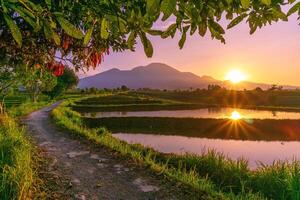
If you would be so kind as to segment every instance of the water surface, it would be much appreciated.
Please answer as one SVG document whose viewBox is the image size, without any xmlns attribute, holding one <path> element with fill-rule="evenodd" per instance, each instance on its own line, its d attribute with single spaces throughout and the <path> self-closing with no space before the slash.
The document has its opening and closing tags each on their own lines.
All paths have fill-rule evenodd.
<svg viewBox="0 0 300 200">
<path fill-rule="evenodd" d="M 169 153 L 182 154 L 186 153 L 201 154 L 209 149 L 213 149 L 224 154 L 230 158 L 234 159 L 243 158 L 248 160 L 250 168 L 256 168 L 258 162 L 268 165 L 272 164 L 276 160 L 285 160 L 290 161 L 295 158 L 300 160 L 300 113 L 296 112 L 272 111 L 246 109 L 224 108 L 203 108 L 205 109 L 183 110 L 140 111 L 118 112 L 105 112 L 83 113 L 84 117 L 92 117 L 91 121 L 98 122 L 102 125 L 106 125 L 110 130 L 114 132 L 113 136 L 130 143 L 137 143 L 154 148 L 156 150 L 165 153 Z M 134 118 L 131 117 L 154 117 L 150 119 Z M 179 119 L 181 118 L 191 118 L 189 119 Z M 161 117 L 169 117 L 164 119 Z"/>
<path fill-rule="evenodd" d="M 210 118 L 221 119 L 225 118 L 238 119 L 242 118 L 247 119 L 300 119 L 300 112 L 271 111 L 250 109 L 223 108 L 201 108 L 203 109 L 183 110 L 172 110 L 150 111 L 125 111 L 119 112 L 121 111 L 89 112 L 85 112 L 81 114 L 85 117 L 104 118 L 111 117 L 163 117 L 186 118 Z"/>
<path fill-rule="evenodd" d="M 146 146 L 151 147 L 158 151 L 165 153 L 170 153 L 181 154 L 188 153 L 201 154 L 209 149 L 213 149 L 217 151 L 222 153 L 232 159 L 244 158 L 249 161 L 249 167 L 253 169 L 257 167 L 257 163 L 261 162 L 268 165 L 272 164 L 274 160 L 285 160 L 290 161 L 295 158 L 300 160 L 300 142 L 296 141 L 290 142 L 270 141 L 253 141 L 233 140 L 213 139 L 189 137 L 181 136 L 177 136 L 146 134 L 115 133 L 114 136 L 131 144 L 136 143 L 142 144 Z"/>
</svg>

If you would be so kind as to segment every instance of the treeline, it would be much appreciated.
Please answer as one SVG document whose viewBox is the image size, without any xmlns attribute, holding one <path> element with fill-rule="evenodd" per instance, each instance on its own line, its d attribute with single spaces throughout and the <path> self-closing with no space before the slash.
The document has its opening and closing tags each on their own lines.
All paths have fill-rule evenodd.
<svg viewBox="0 0 300 200">
<path fill-rule="evenodd" d="M 245 90 L 241 91 L 231 90 L 217 86 L 210 86 L 206 89 L 175 90 L 171 91 L 167 90 L 155 90 L 145 89 L 141 90 L 131 91 L 131 93 L 137 93 L 143 95 L 148 95 L 152 97 L 161 98 L 186 102 L 194 103 L 215 104 L 227 106 L 233 106 L 237 107 L 242 106 L 277 106 L 292 107 L 296 107 L 300 106 L 300 90 L 284 90 L 279 87 L 272 87 L 267 90 L 262 90 L 261 88 L 257 88 L 253 90 Z"/>
</svg>

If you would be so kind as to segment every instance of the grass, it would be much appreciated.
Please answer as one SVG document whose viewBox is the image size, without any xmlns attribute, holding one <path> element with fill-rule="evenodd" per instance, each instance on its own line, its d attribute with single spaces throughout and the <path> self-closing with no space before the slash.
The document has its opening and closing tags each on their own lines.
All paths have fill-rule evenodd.
<svg viewBox="0 0 300 200">
<path fill-rule="evenodd" d="M 25 103 L 21 103 L 17 105 L 12 106 L 8 109 L 6 114 L 0 115 L 0 188 L 0 200 L 23 199 L 32 199 L 36 189 L 34 185 L 37 180 L 35 169 L 36 167 L 34 158 L 36 153 L 35 149 L 28 138 L 27 139 L 25 128 L 18 124 L 18 117 L 23 116 L 52 102 L 45 101 L 34 103 L 30 103 L 25 101 Z"/>
<path fill-rule="evenodd" d="M 91 129 L 86 127 L 81 118 L 80 114 L 72 110 L 66 106 L 70 103 L 66 102 L 61 105 L 52 111 L 52 115 L 53 119 L 57 125 L 65 130 L 67 130 L 75 136 L 82 139 L 86 139 L 92 143 L 102 146 L 105 146 L 119 153 L 124 156 L 134 160 L 147 166 L 153 170 L 189 186 L 201 194 L 205 194 L 212 199 L 264 199 L 265 192 L 259 190 L 254 188 L 246 183 L 254 173 L 249 170 L 245 161 L 235 162 L 227 159 L 223 156 L 212 152 L 202 156 L 188 155 L 183 156 L 169 155 L 159 153 L 150 148 L 146 148 L 141 145 L 132 145 L 114 138 L 106 129 L 102 128 Z M 252 191 L 259 192 L 254 194 Z"/>
<path fill-rule="evenodd" d="M 94 111 L 137 111 L 141 110 L 145 111 L 158 110 L 156 109 L 163 110 L 171 110 L 190 109 L 194 109 L 207 107 L 207 104 L 202 104 L 186 103 L 180 102 L 173 100 L 169 100 L 157 98 L 148 97 L 148 96 L 128 94 L 126 93 L 118 93 L 113 95 L 101 96 L 96 96 L 92 98 L 81 99 L 74 102 L 71 109 L 82 112 Z"/>
<path fill-rule="evenodd" d="M 26 197 L 30 197 L 30 189 L 33 182 L 34 170 L 33 172 L 32 159 L 33 148 L 29 141 L 25 136 L 25 130 L 19 127 L 17 123 L 13 119 L 8 116 L 1 116 L 0 121 L 0 180 L 1 178 L 0 187 L 0 199 L 4 200 L 17 199 L 25 199 Z"/>
<path fill-rule="evenodd" d="M 7 110 L 7 113 L 12 117 L 18 117 L 26 115 L 45 106 L 50 104 L 54 102 L 55 101 L 42 101 L 34 103 L 30 102 L 26 102 L 19 105 L 20 106 L 13 107 Z"/>
</svg>

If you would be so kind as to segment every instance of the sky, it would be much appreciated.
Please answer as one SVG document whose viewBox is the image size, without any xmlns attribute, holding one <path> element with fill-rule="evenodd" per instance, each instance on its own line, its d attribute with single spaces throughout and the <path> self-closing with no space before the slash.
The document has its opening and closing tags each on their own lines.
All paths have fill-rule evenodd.
<svg viewBox="0 0 300 200">
<path fill-rule="evenodd" d="M 105 57 L 104 63 L 94 71 L 90 71 L 86 74 L 81 76 L 87 76 L 99 73 L 114 68 L 118 68 L 122 70 L 127 70 L 139 66 L 144 66 L 153 62 L 159 62 L 167 64 L 181 71 L 190 72 L 194 73 L 200 76 L 204 75 L 208 75 L 220 80 L 224 80 L 228 72 L 232 70 L 239 70 L 247 77 L 247 81 L 265 83 L 284 85 L 300 85 L 300 30 L 299 21 L 296 20 L 297 16 L 291 16 L 288 22 L 278 22 L 257 30 L 253 35 L 249 35 L 249 28 L 247 24 L 242 23 L 230 30 L 227 30 L 225 35 L 226 43 L 225 45 L 217 40 L 212 40 L 209 33 L 203 38 L 196 34 L 187 38 L 184 48 L 181 51 L 178 46 L 179 34 L 173 39 L 162 39 L 158 37 L 150 37 L 154 47 L 154 54 L 152 58 L 147 58 L 144 53 L 142 46 L 139 40 L 135 52 L 128 51 L 117 53 L 113 53 Z M 222 22 L 223 27 L 226 27 L 227 22 Z M 156 28 L 163 27 L 159 23 Z"/>
</svg>

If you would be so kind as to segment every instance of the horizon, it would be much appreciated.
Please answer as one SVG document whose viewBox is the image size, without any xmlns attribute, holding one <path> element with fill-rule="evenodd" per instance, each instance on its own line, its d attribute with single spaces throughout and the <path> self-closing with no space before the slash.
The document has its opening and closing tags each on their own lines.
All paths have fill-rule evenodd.
<svg viewBox="0 0 300 200">
<path fill-rule="evenodd" d="M 183 71 L 179 69 L 176 67 L 170 65 L 166 63 L 158 62 L 152 62 L 144 65 L 135 66 L 131 68 L 128 68 L 122 69 L 118 67 L 112 67 L 104 71 L 99 72 L 95 74 L 91 74 L 87 76 L 80 77 L 79 76 L 80 80 L 86 78 L 94 76 L 111 70 L 116 69 L 122 71 L 130 71 L 138 67 L 145 67 L 154 64 L 161 64 L 166 65 L 182 73 L 188 72 L 198 76 L 201 77 L 209 77 L 217 80 L 218 81 L 224 81 L 222 82 L 231 81 L 227 78 L 226 80 L 226 76 L 224 79 L 218 79 L 215 77 L 211 75 L 206 74 L 200 75 L 194 73 L 190 71 Z M 257 82 L 245 79 L 246 80 L 242 80 L 237 83 L 232 83 L 233 85 L 238 84 L 244 82 L 254 83 L 259 84 L 273 85 L 275 83 L 261 82 Z M 283 84 L 279 85 L 278 83 L 279 86 L 285 86 L 300 87 L 300 83 L 299 85 Z"/>
<path fill-rule="evenodd" d="M 212 40 L 208 34 L 203 39 L 197 35 L 187 38 L 186 44 L 181 51 L 178 46 L 179 35 L 177 33 L 174 39 L 163 39 L 156 37 L 151 37 L 153 42 L 154 50 L 153 58 L 146 58 L 139 40 L 135 52 L 128 51 L 122 52 L 113 52 L 104 58 L 104 62 L 95 70 L 91 70 L 85 74 L 79 73 L 80 78 L 86 77 L 92 75 L 114 68 L 126 70 L 139 66 L 146 66 L 147 64 L 155 62 L 164 63 L 181 71 L 191 72 L 199 76 L 211 76 L 219 80 L 224 80 L 228 72 L 232 70 L 238 70 L 247 75 L 247 81 L 252 82 L 282 85 L 300 85 L 300 81 L 298 77 L 300 70 L 300 65 L 298 61 L 298 53 L 300 50 L 300 31 L 297 20 L 297 16 L 291 16 L 289 22 L 280 22 L 258 29 L 253 35 L 249 35 L 249 28 L 244 22 L 231 30 L 228 29 L 225 37 L 226 41 L 225 45 L 216 40 Z M 156 24 L 156 28 L 162 28 L 166 25 Z M 224 28 L 226 23 L 222 22 Z"/>
</svg>

